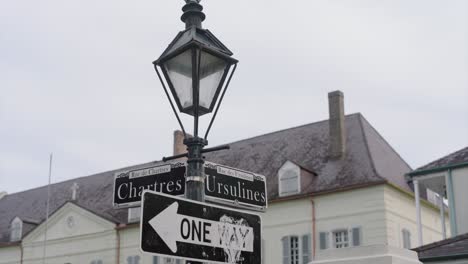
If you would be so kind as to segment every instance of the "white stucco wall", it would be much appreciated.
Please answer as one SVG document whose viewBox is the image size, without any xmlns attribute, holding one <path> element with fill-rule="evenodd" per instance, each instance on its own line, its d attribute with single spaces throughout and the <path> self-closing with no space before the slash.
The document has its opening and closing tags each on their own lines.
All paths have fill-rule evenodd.
<svg viewBox="0 0 468 264">
<path fill-rule="evenodd" d="M 388 185 L 386 185 L 384 190 L 386 211 L 385 216 L 387 231 L 388 245 L 396 247 L 403 247 L 402 230 L 404 228 L 410 231 L 411 235 L 411 247 L 413 248 L 418 246 L 418 237 L 416 219 L 416 209 L 414 200 L 414 196 L 407 194 Z M 423 228 L 423 244 L 426 244 L 441 240 L 443 239 L 442 232 L 442 227 L 440 215 L 440 211 L 424 202 L 421 202 L 421 217 Z M 446 218 L 446 230 L 449 230 L 449 220 L 447 215 Z"/>
<path fill-rule="evenodd" d="M 453 184 L 455 203 L 456 216 L 457 228 L 458 234 L 463 234 L 468 233 L 468 172 L 468 168 L 464 168 L 454 169 L 452 172 Z"/>
<path fill-rule="evenodd" d="M 21 252 L 19 246 L 7 246 L 9 247 L 4 247 L 0 248 L 0 264 L 16 264 L 20 263 Z"/>
<path fill-rule="evenodd" d="M 327 251 L 321 252 L 317 255 L 317 259 L 310 264 L 421 264 L 417 257 L 417 253 L 407 249 L 397 248 L 387 245 L 372 245 L 368 246 L 345 248 L 338 250 L 326 252 Z"/>
<path fill-rule="evenodd" d="M 383 244 L 398 248 L 403 248 L 401 233 L 403 227 L 411 231 L 411 242 L 413 246 L 417 246 L 416 219 L 416 210 L 413 196 L 398 190 L 388 184 L 375 186 L 313 197 L 315 206 L 316 220 L 315 251 L 317 255 L 323 253 L 319 248 L 319 232 L 331 232 L 340 228 L 348 229 L 355 227 L 361 227 L 362 233 L 361 246 L 383 245 Z M 281 263 L 282 251 L 281 238 L 288 235 L 300 235 L 312 233 L 312 203 L 310 198 L 303 199 L 272 203 L 263 217 L 264 223 L 264 238 L 266 245 L 266 256 L 265 263 Z M 424 237 L 424 243 L 430 243 L 442 239 L 440 216 L 439 210 L 422 202 L 422 217 Z M 329 248 L 324 251 L 342 250 Z M 449 221 L 446 217 L 447 231 Z"/>
<path fill-rule="evenodd" d="M 136 256 L 136 255 L 140 256 L 140 264 L 152 264 L 152 256 L 144 254 L 140 251 L 140 245 L 139 247 L 140 239 L 140 230 L 139 226 L 132 225 L 132 227 L 124 229 L 120 231 L 121 244 L 120 253 L 120 264 L 127 264 L 127 258 L 130 256 Z"/>
<path fill-rule="evenodd" d="M 316 233 L 316 241 L 318 241 L 318 234 L 321 232 L 329 232 L 341 228 L 349 229 L 355 227 L 362 227 L 362 245 L 374 245 L 386 243 L 386 235 L 384 206 L 383 185 L 376 186 L 320 196 L 314 198 L 316 205 Z M 317 245 L 316 252 L 320 250 Z"/>
<path fill-rule="evenodd" d="M 312 233 L 312 206 L 309 198 L 280 202 L 270 204 L 266 213 L 262 214 L 263 228 L 263 237 L 264 247 L 266 251 L 265 258 L 263 263 L 268 264 L 278 264 L 282 263 L 282 253 L 283 251 L 281 239 L 285 236 L 296 235 L 301 237 L 303 235 Z"/>
</svg>

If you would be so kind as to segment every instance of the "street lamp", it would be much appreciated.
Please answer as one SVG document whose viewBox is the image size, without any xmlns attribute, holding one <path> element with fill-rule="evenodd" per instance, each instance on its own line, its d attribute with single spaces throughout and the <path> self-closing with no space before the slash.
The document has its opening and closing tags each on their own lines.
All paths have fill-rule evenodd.
<svg viewBox="0 0 468 264">
<path fill-rule="evenodd" d="M 193 200 L 204 201 L 204 160 L 202 154 L 206 152 L 222 149 L 222 148 L 203 149 L 207 144 L 207 137 L 220 105 L 237 65 L 237 60 L 232 57 L 233 53 L 225 46 L 207 29 L 203 29 L 201 24 L 206 18 L 199 0 L 186 0 L 186 3 L 182 9 L 184 13 L 181 17 L 186 26 L 185 30 L 180 32 L 157 60 L 153 62 L 156 71 L 173 110 L 184 134 L 184 143 L 187 147 L 188 153 L 163 159 L 164 161 L 186 156 L 188 165 L 186 179 L 186 197 Z M 174 102 L 180 112 L 193 116 L 194 120 L 193 138 L 188 136 L 176 110 Z M 199 137 L 199 116 L 214 112 L 204 137 Z M 170 92 L 166 87 L 166 82 Z"/>
</svg>

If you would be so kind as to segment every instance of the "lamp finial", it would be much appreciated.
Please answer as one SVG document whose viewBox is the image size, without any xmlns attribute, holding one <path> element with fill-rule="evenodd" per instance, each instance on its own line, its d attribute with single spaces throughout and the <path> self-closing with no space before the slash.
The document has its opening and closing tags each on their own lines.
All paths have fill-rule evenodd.
<svg viewBox="0 0 468 264">
<path fill-rule="evenodd" d="M 201 11 L 203 10 L 203 6 L 198 3 L 202 0 L 185 0 L 186 4 L 183 6 L 182 11 L 184 12 L 182 16 L 181 15 L 181 19 L 186 25 L 186 29 L 187 29 L 193 26 L 200 28 L 202 27 L 202 23 L 205 19 L 205 14 Z"/>
</svg>

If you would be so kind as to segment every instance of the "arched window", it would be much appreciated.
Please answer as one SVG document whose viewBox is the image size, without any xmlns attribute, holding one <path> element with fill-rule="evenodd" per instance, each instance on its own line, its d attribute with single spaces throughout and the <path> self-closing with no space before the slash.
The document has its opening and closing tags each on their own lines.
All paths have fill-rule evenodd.
<svg viewBox="0 0 468 264">
<path fill-rule="evenodd" d="M 402 232 L 403 248 L 407 249 L 411 249 L 411 232 L 407 229 L 403 229 Z"/>
<path fill-rule="evenodd" d="M 296 235 L 286 236 L 282 238 L 283 254 L 283 264 L 305 264 L 309 263 L 312 259 L 311 254 L 311 234 L 307 234 L 299 236 Z"/>
<path fill-rule="evenodd" d="M 278 173 L 279 196 L 286 196 L 296 194 L 300 192 L 300 167 L 295 164 L 287 160 L 279 170 Z"/>
<path fill-rule="evenodd" d="M 17 241 L 21 240 L 22 230 L 22 220 L 18 217 L 16 217 L 11 223 L 11 230 L 10 237 L 10 241 Z"/>
</svg>

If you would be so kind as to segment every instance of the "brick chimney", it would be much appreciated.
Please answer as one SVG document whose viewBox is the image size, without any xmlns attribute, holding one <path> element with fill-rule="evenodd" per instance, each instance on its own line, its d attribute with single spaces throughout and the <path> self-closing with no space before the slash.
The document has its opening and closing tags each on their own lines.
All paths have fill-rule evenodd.
<svg viewBox="0 0 468 264">
<path fill-rule="evenodd" d="M 329 111 L 329 154 L 331 158 L 341 158 L 344 156 L 346 149 L 346 130 L 344 120 L 345 119 L 344 112 L 344 93 L 338 90 L 328 93 Z"/>
<path fill-rule="evenodd" d="M 183 143 L 184 139 L 184 135 L 182 131 L 178 130 L 175 130 L 173 136 L 174 136 L 173 147 L 173 155 L 177 155 L 186 153 L 187 152 L 187 148 Z"/>
</svg>

